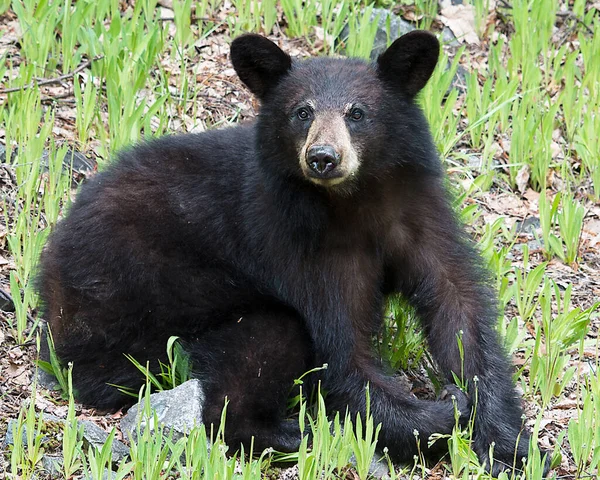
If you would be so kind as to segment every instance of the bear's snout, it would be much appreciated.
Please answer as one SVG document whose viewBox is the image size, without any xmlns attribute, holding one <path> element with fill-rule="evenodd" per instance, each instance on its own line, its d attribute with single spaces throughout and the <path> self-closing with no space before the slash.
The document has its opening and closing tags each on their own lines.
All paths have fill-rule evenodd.
<svg viewBox="0 0 600 480">
<path fill-rule="evenodd" d="M 331 145 L 313 145 L 307 150 L 306 161 L 310 169 L 310 174 L 319 178 L 327 178 L 336 168 L 339 165 L 341 156 Z"/>
</svg>

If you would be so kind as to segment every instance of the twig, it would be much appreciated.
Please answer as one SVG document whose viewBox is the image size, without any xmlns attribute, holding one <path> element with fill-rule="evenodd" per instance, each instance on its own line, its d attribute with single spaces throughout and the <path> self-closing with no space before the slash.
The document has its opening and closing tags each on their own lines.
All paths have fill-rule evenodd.
<svg viewBox="0 0 600 480">
<path fill-rule="evenodd" d="M 573 13 L 571 12 L 557 12 L 556 15 L 560 17 L 573 19 L 574 20 L 578 23 L 582 25 L 583 25 L 588 32 L 589 33 L 593 35 L 594 33 L 592 29 L 587 25 L 585 24 L 583 20 Z"/>
<path fill-rule="evenodd" d="M 13 185 L 16 186 L 18 185 L 16 176 L 8 164 L 3 163 L 1 166 L 5 171 L 7 173 L 11 180 Z M 1 293 L 1 289 L 0 291 Z"/>
<path fill-rule="evenodd" d="M 60 83 L 65 80 L 75 76 L 78 73 L 91 65 L 93 61 L 96 61 L 104 57 L 100 55 L 86 61 L 81 64 L 73 71 L 54 78 L 37 80 L 28 84 L 23 86 L 0 90 L 0 94 L 5 94 L 12 93 L 25 90 L 31 88 L 35 86 L 42 86 L 56 83 Z"/>
<path fill-rule="evenodd" d="M 69 90 L 61 94 L 45 96 L 41 96 L 41 102 L 44 104 L 52 103 L 56 102 L 60 100 L 65 100 L 65 103 L 75 103 L 75 99 L 71 98 L 74 94 L 74 90 L 70 89 Z M 68 101 L 64 99 L 69 99 Z"/>
<path fill-rule="evenodd" d="M 190 19 L 192 23 L 193 22 L 200 22 L 198 21 L 207 22 L 212 22 L 217 23 L 221 20 L 215 17 L 196 17 L 195 15 L 191 15 Z M 175 17 L 162 17 L 157 19 L 160 22 L 173 22 L 175 21 Z"/>
</svg>

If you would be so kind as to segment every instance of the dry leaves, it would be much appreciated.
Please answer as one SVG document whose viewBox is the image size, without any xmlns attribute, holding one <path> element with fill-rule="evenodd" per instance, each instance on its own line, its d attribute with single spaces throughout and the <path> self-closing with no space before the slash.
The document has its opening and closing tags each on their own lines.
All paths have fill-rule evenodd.
<svg viewBox="0 0 600 480">
<path fill-rule="evenodd" d="M 448 26 L 459 42 L 476 45 L 480 45 L 480 40 L 476 31 L 475 14 L 475 6 L 465 4 L 453 5 L 450 0 L 445 0 L 441 2 L 441 13 L 438 18 L 447 26 Z"/>
</svg>

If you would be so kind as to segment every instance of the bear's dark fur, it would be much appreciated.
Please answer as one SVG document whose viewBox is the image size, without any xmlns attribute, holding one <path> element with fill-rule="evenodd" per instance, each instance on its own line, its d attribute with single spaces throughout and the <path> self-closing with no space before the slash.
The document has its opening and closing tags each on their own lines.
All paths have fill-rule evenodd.
<svg viewBox="0 0 600 480">
<path fill-rule="evenodd" d="M 206 391 L 205 422 L 218 423 L 225 396 L 228 400 L 226 441 L 247 443 L 254 434 L 258 448 L 295 449 L 300 441 L 298 426 L 284 420 L 286 400 L 292 381 L 314 366 L 329 364 L 321 376 L 329 408 L 365 413 L 365 384 L 370 384 L 371 413 L 382 428 L 379 442 L 397 461 L 411 460 L 417 449 L 413 431 L 418 430 L 423 451 L 430 433 L 449 433 L 456 422 L 451 399 L 423 401 L 406 392 L 380 369 L 371 352 L 372 336 L 380 327 L 387 295 L 401 293 L 415 306 L 422 320 L 432 354 L 448 381 L 462 372 L 474 399 L 474 384 L 478 385 L 474 447 L 484 462 L 494 441 L 495 472 L 528 454 L 528 435 L 522 431 L 522 410 L 511 381 L 511 367 L 499 345 L 493 296 L 478 266 L 478 258 L 455 219 L 444 184 L 444 176 L 424 117 L 413 99 L 429 79 L 438 58 L 439 44 L 433 35 L 414 31 L 397 40 L 373 65 L 354 59 L 318 58 L 294 62 L 271 41 L 252 34 L 234 40 L 230 53 L 238 75 L 263 103 L 257 121 L 227 129 L 158 139 L 122 152 L 116 162 L 85 184 L 68 214 L 57 226 L 41 258 L 40 291 L 60 359 L 74 363 L 73 378 L 80 402 L 104 408 L 120 407 L 128 400 L 108 383 L 137 388 L 144 379 L 123 354 L 128 353 L 141 362 L 164 360 L 167 339 L 175 334 L 184 340 Z M 470 399 L 454 388 L 464 420 L 470 414 Z M 464 366 L 456 343 L 460 331 L 464 350 Z"/>
</svg>

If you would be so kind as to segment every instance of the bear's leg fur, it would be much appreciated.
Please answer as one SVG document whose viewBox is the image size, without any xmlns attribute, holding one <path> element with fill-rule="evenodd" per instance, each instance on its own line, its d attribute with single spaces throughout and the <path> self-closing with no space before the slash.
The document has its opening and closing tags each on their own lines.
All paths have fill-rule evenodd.
<svg viewBox="0 0 600 480">
<path fill-rule="evenodd" d="M 55 346 L 57 354 L 63 364 L 73 363 L 72 379 L 76 397 L 79 402 L 104 410 L 112 410 L 135 403 L 136 398 L 122 393 L 117 387 L 124 387 L 136 394 L 145 381 L 144 375 L 123 353 L 128 354 L 145 367 L 147 360 L 152 373 L 159 371 L 159 361 L 167 363 L 166 351 L 168 335 L 150 337 L 121 327 L 121 331 L 112 335 L 108 332 L 83 332 L 77 329 L 64 332 Z"/>
<path fill-rule="evenodd" d="M 185 349 L 190 353 L 196 376 L 201 379 L 206 396 L 203 418 L 205 424 L 218 426 L 226 399 L 225 441 L 234 448 L 243 444 L 247 452 L 254 436 L 254 452 L 270 447 L 278 451 L 293 451 L 298 449 L 301 438 L 298 422 L 285 419 L 286 404 L 295 380 L 312 367 L 312 349 L 309 336 L 300 317 L 293 312 L 281 308 L 272 311 L 242 315 L 207 332 L 199 339 L 185 344 Z"/>
<path fill-rule="evenodd" d="M 502 471 L 522 467 L 521 459 L 528 456 L 529 434 L 523 423 L 521 401 L 512 383 L 512 368 L 495 329 L 498 319 L 493 293 L 485 272 L 478 266 L 473 248 L 466 240 L 448 205 L 435 204 L 435 196 L 431 195 L 429 204 L 421 209 L 424 241 L 419 244 L 414 253 L 419 260 L 410 271 L 412 282 L 405 284 L 405 294 L 410 297 L 422 320 L 432 356 L 447 379 L 458 377 L 468 389 L 475 414 L 473 445 L 481 461 L 496 475 Z M 490 465 L 489 453 L 492 444 L 495 461 L 494 466 Z"/>
</svg>

